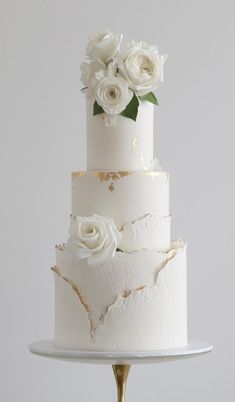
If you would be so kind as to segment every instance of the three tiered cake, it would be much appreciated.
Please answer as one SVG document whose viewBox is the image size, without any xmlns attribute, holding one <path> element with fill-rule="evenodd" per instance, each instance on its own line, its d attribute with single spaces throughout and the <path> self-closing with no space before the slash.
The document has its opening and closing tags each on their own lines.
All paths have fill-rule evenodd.
<svg viewBox="0 0 235 402">
<path fill-rule="evenodd" d="M 157 99 L 153 92 L 163 80 L 163 67 L 166 56 L 160 56 L 156 47 L 143 43 L 131 42 L 125 53 L 120 51 L 121 36 L 108 31 L 92 36 L 87 47 L 88 62 L 82 64 L 82 79 L 86 96 L 87 142 L 87 171 L 72 172 L 72 205 L 70 235 L 67 243 L 56 247 L 56 265 L 53 269 L 55 280 L 55 342 L 57 346 L 82 350 L 117 351 L 136 351 L 180 347 L 187 344 L 187 292 L 186 269 L 186 247 L 182 241 L 172 242 L 170 234 L 171 217 L 169 207 L 169 174 L 163 171 L 153 159 L 153 112 Z"/>
</svg>

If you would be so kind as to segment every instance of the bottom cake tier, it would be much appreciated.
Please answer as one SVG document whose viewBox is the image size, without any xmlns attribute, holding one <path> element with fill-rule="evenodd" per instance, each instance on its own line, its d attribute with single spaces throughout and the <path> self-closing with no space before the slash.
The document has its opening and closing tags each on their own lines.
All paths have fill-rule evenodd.
<svg viewBox="0 0 235 402">
<path fill-rule="evenodd" d="M 98 267 L 91 267 L 84 261 L 79 261 L 65 245 L 56 248 L 56 265 L 53 269 L 55 280 L 55 344 L 60 347 L 82 350 L 111 351 L 133 351 L 175 348 L 187 345 L 187 291 L 186 268 L 186 247 L 183 241 L 173 243 L 171 249 L 167 252 L 142 250 L 131 253 L 117 252 L 113 259 Z"/>
</svg>

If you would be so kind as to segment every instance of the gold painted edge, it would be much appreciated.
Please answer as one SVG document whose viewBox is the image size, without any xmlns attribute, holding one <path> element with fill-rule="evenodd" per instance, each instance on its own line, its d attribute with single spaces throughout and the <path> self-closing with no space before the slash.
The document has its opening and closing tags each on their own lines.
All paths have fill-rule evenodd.
<svg viewBox="0 0 235 402">
<path fill-rule="evenodd" d="M 75 171 L 71 173 L 72 177 L 80 178 L 84 176 L 87 172 L 85 171 Z"/>
<path fill-rule="evenodd" d="M 85 175 L 90 175 L 94 176 L 98 178 L 103 177 L 109 175 L 116 175 L 120 176 L 120 178 L 130 175 L 134 175 L 155 176 L 169 176 L 169 172 L 165 171 L 160 171 L 144 170 L 124 171 L 95 171 L 90 170 L 86 171 L 74 171 L 71 173 L 72 177 L 82 178 Z"/>
<path fill-rule="evenodd" d="M 134 171 L 84 171 L 72 172 L 72 180 L 77 179 L 79 179 L 86 175 L 96 177 L 100 182 L 105 183 L 107 184 L 108 190 L 112 193 L 115 191 L 117 183 L 119 182 L 119 180 L 123 178 L 132 175 L 139 177 L 137 176 L 145 176 L 150 177 L 153 181 L 156 177 L 160 177 L 168 182 L 169 180 L 169 176 L 168 172 L 148 170 L 138 170 Z"/>
</svg>

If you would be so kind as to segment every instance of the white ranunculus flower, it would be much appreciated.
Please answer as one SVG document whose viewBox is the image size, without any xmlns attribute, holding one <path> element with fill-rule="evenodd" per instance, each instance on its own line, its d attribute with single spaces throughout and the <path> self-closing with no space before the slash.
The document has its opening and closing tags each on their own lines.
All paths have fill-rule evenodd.
<svg viewBox="0 0 235 402">
<path fill-rule="evenodd" d="M 111 30 L 107 30 L 96 34 L 89 38 L 89 41 L 87 47 L 87 56 L 92 60 L 100 59 L 105 63 L 107 63 L 113 59 L 117 53 L 119 49 L 123 36 L 122 34 L 116 34 L 110 31 Z"/>
<path fill-rule="evenodd" d="M 114 255 L 120 239 L 120 234 L 115 225 L 112 219 L 97 215 L 86 217 L 77 216 L 71 219 L 70 236 L 67 243 L 67 247 L 70 248 L 79 259 L 87 259 L 88 265 L 97 266 L 111 259 Z"/>
<path fill-rule="evenodd" d="M 106 75 L 98 81 L 98 83 L 95 89 L 95 98 L 97 102 L 104 110 L 108 115 L 118 115 L 124 110 L 131 100 L 133 96 L 133 92 L 129 89 L 127 81 L 119 75 L 118 76 Z"/>
<path fill-rule="evenodd" d="M 143 95 L 147 93 L 156 89 L 163 81 L 163 66 L 166 59 L 168 55 L 159 55 L 157 47 L 148 45 L 144 42 L 139 42 L 139 43 L 132 41 L 127 52 L 119 56 L 119 62 L 118 66 L 121 73 L 126 79 L 129 83 L 129 87 L 134 90 L 137 95 Z"/>
</svg>

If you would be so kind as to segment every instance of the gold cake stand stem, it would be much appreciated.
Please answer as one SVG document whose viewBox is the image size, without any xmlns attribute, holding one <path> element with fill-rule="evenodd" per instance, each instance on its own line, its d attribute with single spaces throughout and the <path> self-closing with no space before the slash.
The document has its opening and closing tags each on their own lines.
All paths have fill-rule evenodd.
<svg viewBox="0 0 235 402">
<path fill-rule="evenodd" d="M 113 365 L 113 370 L 116 382 L 117 388 L 117 397 L 118 402 L 125 402 L 125 394 L 126 384 L 129 372 L 131 366 L 129 365 Z"/>
</svg>

